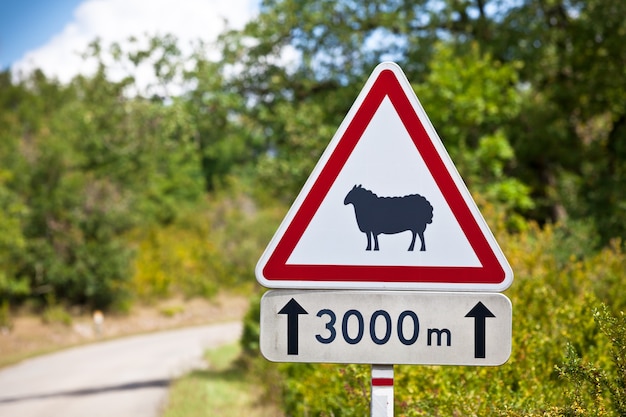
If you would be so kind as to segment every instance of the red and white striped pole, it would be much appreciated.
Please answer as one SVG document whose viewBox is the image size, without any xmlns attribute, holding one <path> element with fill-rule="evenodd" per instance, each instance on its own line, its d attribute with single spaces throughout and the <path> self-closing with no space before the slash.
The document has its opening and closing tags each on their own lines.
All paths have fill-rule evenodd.
<svg viewBox="0 0 626 417">
<path fill-rule="evenodd" d="M 393 389 L 394 381 L 394 370 L 393 365 L 372 365 L 371 370 L 371 417 L 393 417 L 394 411 L 394 393 Z"/>
</svg>

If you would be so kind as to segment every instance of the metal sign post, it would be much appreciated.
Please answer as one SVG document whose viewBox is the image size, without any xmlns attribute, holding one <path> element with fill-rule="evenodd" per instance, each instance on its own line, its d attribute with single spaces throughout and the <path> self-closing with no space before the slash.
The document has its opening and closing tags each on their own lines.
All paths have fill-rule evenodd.
<svg viewBox="0 0 626 417">
<path fill-rule="evenodd" d="M 393 365 L 372 365 L 371 372 L 371 401 L 370 405 L 371 413 L 371 417 L 393 417 L 394 413 L 394 370 Z"/>
</svg>

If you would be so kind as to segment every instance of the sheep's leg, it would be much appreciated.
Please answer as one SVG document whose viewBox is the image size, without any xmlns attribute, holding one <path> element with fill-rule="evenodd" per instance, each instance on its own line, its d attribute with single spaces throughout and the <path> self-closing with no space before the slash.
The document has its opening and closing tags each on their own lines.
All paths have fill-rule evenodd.
<svg viewBox="0 0 626 417">
<path fill-rule="evenodd" d="M 414 231 L 412 231 L 412 239 L 410 245 L 408 249 L 408 251 L 413 251 L 416 239 L 416 232 Z"/>
<path fill-rule="evenodd" d="M 421 246 L 420 251 L 426 251 L 425 243 L 424 232 L 422 231 L 423 232 L 419 232 L 419 236 L 421 241 Z"/>
<path fill-rule="evenodd" d="M 370 232 L 366 232 L 367 240 L 367 244 L 366 251 L 370 251 L 371 249 L 371 234 Z"/>
<path fill-rule="evenodd" d="M 379 251 L 378 235 L 373 233 L 372 232 L 374 239 L 374 251 Z"/>
</svg>

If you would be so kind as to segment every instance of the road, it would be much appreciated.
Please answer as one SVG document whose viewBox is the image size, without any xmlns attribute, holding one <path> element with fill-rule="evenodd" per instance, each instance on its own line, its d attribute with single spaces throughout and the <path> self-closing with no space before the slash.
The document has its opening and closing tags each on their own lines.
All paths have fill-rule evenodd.
<svg viewBox="0 0 626 417">
<path fill-rule="evenodd" d="M 158 417 L 167 398 L 168 387 L 173 378 L 202 365 L 203 352 L 207 349 L 235 341 L 241 333 L 241 323 L 227 323 L 196 327 L 130 337 L 74 348 L 28 360 L 0 371 L 0 417 L 85 417 L 111 416 L 122 417 Z"/>
</svg>

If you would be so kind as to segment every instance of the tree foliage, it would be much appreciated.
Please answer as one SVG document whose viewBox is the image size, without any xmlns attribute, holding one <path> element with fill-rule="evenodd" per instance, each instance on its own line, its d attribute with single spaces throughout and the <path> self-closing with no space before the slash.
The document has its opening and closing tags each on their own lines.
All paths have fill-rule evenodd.
<svg viewBox="0 0 626 417">
<path fill-rule="evenodd" d="M 543 223 L 569 218 L 594 222 L 603 243 L 623 234 L 623 156 L 624 81 L 624 36 L 623 5 L 604 0 L 582 1 L 558 1 L 521 0 L 516 2 L 484 1 L 372 1 L 357 3 L 340 0 L 308 3 L 291 0 L 263 1 L 260 15 L 243 30 L 224 37 L 225 62 L 238 72 L 230 83 L 247 101 L 259 142 L 272 151 L 261 172 L 280 185 L 289 174 L 297 184 L 290 189 L 287 183 L 279 189 L 293 193 L 304 180 L 299 169 L 320 153 L 329 138 L 318 133 L 336 128 L 374 65 L 387 58 L 398 62 L 411 80 L 450 152 L 458 156 L 464 178 L 494 183 L 487 192 L 489 198 L 514 207 L 525 216 Z M 464 171 L 475 161 L 495 155 L 500 162 L 486 170 L 501 176 L 498 180 Z M 287 124 L 290 119 L 298 122 L 297 143 Z M 312 128 L 299 112 L 318 118 Z M 322 115 L 311 109 L 322 109 Z"/>
<path fill-rule="evenodd" d="M 7 96 L 3 104 L 12 114 L 3 120 L 4 150 L 1 156 L 6 173 L 3 178 L 3 220 L 7 237 L 14 252 L 10 268 L 12 285 L 8 297 L 29 294 L 43 297 L 50 294 L 57 300 L 103 308 L 113 304 L 123 297 L 129 276 L 132 250 L 123 236 L 132 228 L 153 223 L 166 224 L 174 219 L 185 204 L 196 204 L 202 197 L 202 178 L 195 144 L 185 133 L 185 117 L 177 103 L 168 106 L 145 99 L 125 97 L 125 89 L 131 81 L 111 82 L 106 78 L 103 64 L 92 78 L 77 77 L 68 85 L 61 85 L 37 72 L 2 95 Z"/>
</svg>

